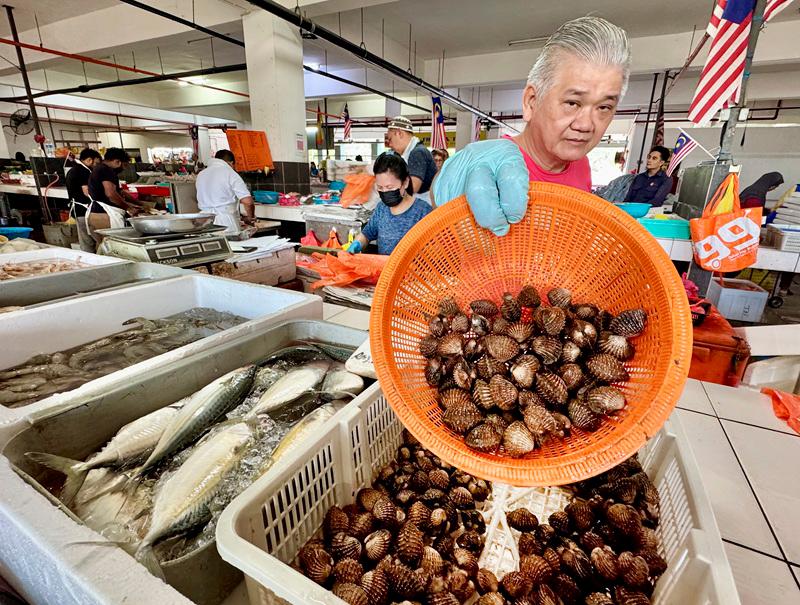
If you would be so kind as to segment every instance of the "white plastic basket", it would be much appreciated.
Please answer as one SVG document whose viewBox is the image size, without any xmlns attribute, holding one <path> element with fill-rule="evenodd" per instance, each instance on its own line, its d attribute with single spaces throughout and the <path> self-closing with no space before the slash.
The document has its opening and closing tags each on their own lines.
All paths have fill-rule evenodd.
<svg viewBox="0 0 800 605">
<path fill-rule="evenodd" d="M 344 505 L 352 502 L 356 491 L 369 483 L 374 473 L 393 457 L 401 440 L 402 427 L 376 384 L 362 396 L 360 405 L 348 406 L 328 422 L 293 458 L 282 461 L 236 498 L 225 510 L 217 526 L 217 545 L 222 558 L 245 573 L 250 605 L 326 603 L 344 605 L 341 600 L 288 565 L 301 547 L 318 529 L 328 508 L 333 504 Z M 640 452 L 640 460 L 661 493 L 661 523 L 658 531 L 669 567 L 658 583 L 654 596 L 655 605 L 736 605 L 740 602 L 713 513 L 699 476 L 698 468 L 675 416 Z M 517 555 L 513 533 L 505 527 L 504 511 L 524 505 L 542 519 L 567 504 L 567 494 L 559 488 L 514 488 L 495 484 L 494 495 L 486 510 L 487 538 L 480 565 L 501 573 L 516 568 Z"/>
</svg>

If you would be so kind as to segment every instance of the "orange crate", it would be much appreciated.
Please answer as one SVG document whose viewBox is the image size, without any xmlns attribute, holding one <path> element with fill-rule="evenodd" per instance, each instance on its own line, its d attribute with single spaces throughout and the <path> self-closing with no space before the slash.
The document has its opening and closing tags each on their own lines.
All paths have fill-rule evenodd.
<svg viewBox="0 0 800 605">
<path fill-rule="evenodd" d="M 694 339 L 689 377 L 694 379 L 721 384 L 734 387 L 738 386 L 746 368 L 750 355 L 750 349 L 746 341 L 736 335 L 730 323 L 719 312 L 716 307 L 711 306 L 705 320 L 701 325 L 694 328 Z"/>
<path fill-rule="evenodd" d="M 441 206 L 415 226 L 402 240 L 389 259 L 375 292 L 370 326 L 371 352 L 383 391 L 400 420 L 424 446 L 449 463 L 475 476 L 518 486 L 551 486 L 574 482 L 599 474 L 630 456 L 661 428 L 678 400 L 689 370 L 691 351 L 691 320 L 687 298 L 680 278 L 659 243 L 632 217 L 593 195 L 559 185 L 532 183 L 527 214 L 503 238 L 477 226 L 463 197 Z M 427 332 L 427 317 L 436 314 L 438 300 L 452 295 L 463 309 L 471 299 L 488 298 L 499 301 L 504 291 L 518 292 L 525 283 L 536 287 L 543 294 L 555 285 L 571 289 L 575 301 L 594 302 L 615 313 L 631 308 L 643 308 L 648 314 L 648 329 L 636 339 L 637 356 L 625 365 L 632 378 L 622 386 L 629 405 L 592 434 L 574 430 L 568 440 L 552 440 L 523 458 L 512 458 L 503 452 L 481 453 L 469 448 L 461 437 L 444 426 L 435 391 L 424 379 L 424 361 L 417 344 Z"/>
</svg>

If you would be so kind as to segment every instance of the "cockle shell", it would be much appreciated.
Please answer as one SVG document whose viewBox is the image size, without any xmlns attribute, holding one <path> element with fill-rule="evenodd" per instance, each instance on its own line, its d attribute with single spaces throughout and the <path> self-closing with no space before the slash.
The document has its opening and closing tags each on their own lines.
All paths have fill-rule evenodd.
<svg viewBox="0 0 800 605">
<path fill-rule="evenodd" d="M 656 533 L 652 528 L 646 527 L 642 527 L 641 532 L 635 536 L 636 543 L 639 549 L 655 551 L 659 548 L 660 541 Z"/>
<path fill-rule="evenodd" d="M 580 537 L 580 543 L 586 552 L 590 552 L 596 548 L 601 548 L 606 545 L 601 536 L 591 530 L 583 533 Z"/>
<path fill-rule="evenodd" d="M 549 525 L 553 527 L 557 532 L 563 535 L 569 535 L 571 530 L 571 525 L 569 515 L 563 509 L 552 513 L 548 518 Z"/>
<path fill-rule="evenodd" d="M 651 600 L 644 592 L 629 589 L 624 586 L 619 585 L 614 588 L 614 602 L 618 605 L 651 605 Z"/>
<path fill-rule="evenodd" d="M 474 449 L 485 452 L 491 452 L 496 450 L 500 445 L 502 437 L 500 433 L 490 424 L 485 422 L 473 428 L 467 435 L 465 441 L 468 446 Z"/>
<path fill-rule="evenodd" d="M 612 581 L 616 579 L 619 574 L 616 558 L 613 552 L 609 547 L 603 548 L 595 548 L 591 551 L 590 560 L 596 571 L 601 577 L 608 581 Z"/>
<path fill-rule="evenodd" d="M 467 390 L 471 390 L 473 382 L 476 376 L 476 372 L 471 367 L 469 363 L 463 358 L 459 358 L 452 369 L 452 376 L 453 380 L 458 387 Z"/>
<path fill-rule="evenodd" d="M 480 409 L 488 410 L 494 407 L 494 401 L 489 383 L 486 380 L 478 379 L 473 383 L 472 396 L 472 400 Z"/>
<path fill-rule="evenodd" d="M 576 318 L 583 320 L 591 320 L 596 316 L 598 312 L 598 308 L 596 306 L 589 304 L 581 304 L 575 306 L 573 310 Z"/>
<path fill-rule="evenodd" d="M 572 294 L 567 288 L 558 288 L 558 287 L 550 290 L 547 294 L 547 298 L 551 305 L 565 309 L 569 307 L 571 303 Z"/>
<path fill-rule="evenodd" d="M 546 584 L 542 584 L 534 589 L 537 605 L 562 605 L 561 599 L 557 596 L 552 588 Z"/>
<path fill-rule="evenodd" d="M 550 586 L 563 603 L 570 603 L 577 604 L 582 596 L 583 591 L 573 578 L 567 574 L 563 573 L 558 573 L 553 576 L 549 583 Z"/>
<path fill-rule="evenodd" d="M 464 341 L 462 335 L 457 333 L 449 333 L 440 338 L 437 347 L 437 354 L 444 357 L 452 357 L 461 356 L 463 353 L 463 347 Z"/>
<path fill-rule="evenodd" d="M 591 323 L 587 321 L 576 319 L 571 324 L 568 331 L 568 336 L 570 340 L 582 348 L 592 348 L 597 341 L 598 333 L 596 327 Z"/>
<path fill-rule="evenodd" d="M 497 592 L 499 586 L 499 582 L 495 574 L 491 571 L 481 567 L 476 574 L 476 579 L 478 591 L 482 594 Z"/>
<path fill-rule="evenodd" d="M 319 584 L 325 584 L 331 575 L 334 565 L 333 560 L 330 554 L 321 548 L 313 548 L 311 549 L 306 549 L 301 553 L 300 562 L 307 576 L 313 581 Z"/>
<path fill-rule="evenodd" d="M 469 550 L 475 554 L 480 556 L 484 543 L 484 539 L 476 530 L 468 530 L 459 535 L 456 539 L 456 546 Z"/>
<path fill-rule="evenodd" d="M 363 575 L 363 566 L 357 561 L 353 559 L 342 559 L 334 566 L 333 573 L 337 582 L 348 583 L 358 583 Z"/>
<path fill-rule="evenodd" d="M 614 334 L 608 331 L 604 331 L 600 333 L 598 341 L 598 348 L 600 352 L 608 354 L 622 361 L 627 361 L 634 357 L 635 351 L 634 345 L 630 343 L 626 337 Z"/>
<path fill-rule="evenodd" d="M 336 583 L 331 591 L 338 597 L 350 605 L 370 605 L 367 594 L 363 588 L 353 583 Z"/>
<path fill-rule="evenodd" d="M 397 562 L 387 567 L 386 572 L 390 585 L 400 598 L 412 598 L 419 594 L 424 589 L 418 575 L 410 568 L 402 563 Z"/>
<path fill-rule="evenodd" d="M 503 446 L 506 453 L 513 457 L 521 457 L 531 452 L 535 446 L 535 441 L 533 436 L 523 421 L 515 421 L 506 428 L 503 435 Z"/>
<path fill-rule="evenodd" d="M 482 343 L 478 340 L 474 338 L 470 338 L 465 342 L 464 347 L 464 357 L 469 360 L 474 360 L 478 358 L 483 355 L 484 349 Z"/>
<path fill-rule="evenodd" d="M 520 556 L 519 568 L 520 572 L 527 576 L 534 586 L 545 582 L 551 577 L 553 570 L 544 558 L 538 555 L 532 554 Z"/>
<path fill-rule="evenodd" d="M 535 529 L 539 525 L 538 518 L 529 510 L 525 508 L 518 508 L 506 513 L 506 518 L 508 523 L 511 528 L 523 532 L 529 532 Z"/>
<path fill-rule="evenodd" d="M 372 531 L 375 520 L 373 515 L 369 512 L 363 512 L 355 515 L 351 518 L 349 530 L 349 534 L 359 539 L 363 539 Z"/>
<path fill-rule="evenodd" d="M 435 356 L 437 352 L 438 344 L 438 338 L 431 335 L 427 335 L 420 341 L 419 348 L 422 355 L 427 358 L 431 358 Z"/>
<path fill-rule="evenodd" d="M 440 316 L 434 316 L 429 323 L 428 327 L 431 334 L 436 337 L 441 337 L 448 331 L 448 326 L 445 320 Z"/>
<path fill-rule="evenodd" d="M 474 505 L 474 500 L 470 491 L 466 487 L 458 486 L 450 490 L 448 497 L 455 507 L 459 509 L 463 509 L 472 508 Z"/>
<path fill-rule="evenodd" d="M 494 405 L 503 410 L 513 410 L 516 406 L 519 392 L 516 386 L 511 382 L 505 378 L 499 375 L 494 375 L 489 382 L 489 387 Z"/>
<path fill-rule="evenodd" d="M 503 296 L 503 300 L 500 308 L 501 316 L 509 322 L 518 322 L 521 316 L 521 305 L 511 293 L 506 292 Z"/>
<path fill-rule="evenodd" d="M 542 556 L 548 563 L 555 572 L 560 571 L 561 567 L 561 559 L 559 554 L 554 549 L 550 547 L 546 547 L 543 552 Z"/>
<path fill-rule="evenodd" d="M 589 390 L 586 395 L 586 402 L 589 408 L 594 412 L 598 414 L 611 414 L 624 408 L 626 404 L 626 400 L 622 391 L 612 386 L 602 386 Z"/>
<path fill-rule="evenodd" d="M 467 402 L 472 402 L 473 399 L 469 391 L 458 388 L 451 388 L 442 391 L 439 396 L 439 403 L 444 409 L 448 409 L 454 405 L 462 405 Z"/>
<path fill-rule="evenodd" d="M 356 500 L 359 506 L 366 511 L 371 512 L 376 502 L 385 496 L 385 494 L 379 490 L 372 488 L 363 488 L 357 493 Z"/>
<path fill-rule="evenodd" d="M 667 570 L 667 562 L 659 553 L 654 550 L 640 550 L 634 553 L 644 559 L 648 565 L 650 574 L 652 577 L 656 578 L 662 575 Z"/>
<path fill-rule="evenodd" d="M 561 555 L 561 561 L 563 568 L 569 572 L 569 574 L 579 581 L 584 581 L 590 578 L 593 573 L 593 568 L 588 556 L 583 551 L 577 548 L 567 548 Z"/>
<path fill-rule="evenodd" d="M 531 590 L 532 586 L 531 580 L 522 573 L 517 571 L 512 571 L 504 575 L 501 581 L 502 588 L 510 598 L 517 599 L 526 595 Z"/>
<path fill-rule="evenodd" d="M 483 415 L 471 400 L 467 400 L 449 406 L 445 411 L 442 418 L 443 423 L 452 430 L 457 433 L 463 435 L 478 424 L 484 420 Z"/>
<path fill-rule="evenodd" d="M 540 407 L 546 407 L 544 400 L 537 394 L 533 391 L 521 390 L 519 396 L 519 405 L 522 411 L 526 408 L 532 405 Z"/>
<path fill-rule="evenodd" d="M 438 305 L 438 310 L 439 314 L 445 317 L 452 317 L 461 312 L 460 308 L 453 297 L 448 297 L 441 300 Z"/>
<path fill-rule="evenodd" d="M 440 574 L 444 568 L 444 560 L 438 551 L 429 546 L 424 546 L 420 564 L 425 571 L 433 576 L 436 576 Z"/>
<path fill-rule="evenodd" d="M 486 500 L 491 493 L 491 489 L 485 480 L 480 479 L 476 479 L 467 483 L 467 488 L 473 496 L 473 499 L 477 502 L 482 502 Z"/>
<path fill-rule="evenodd" d="M 498 374 L 503 375 L 507 374 L 507 368 L 505 364 L 495 359 L 489 355 L 485 355 L 480 357 L 475 364 L 475 368 L 480 378 L 487 381 L 491 379 L 491 377 Z"/>
<path fill-rule="evenodd" d="M 389 590 L 389 581 L 384 571 L 378 569 L 365 573 L 360 580 L 360 584 L 367 594 L 370 605 L 384 605 L 388 602 Z"/>
<path fill-rule="evenodd" d="M 573 398 L 569 403 L 567 407 L 567 414 L 573 426 L 581 430 L 589 432 L 595 432 L 601 425 L 600 417 L 596 414 L 583 402 Z"/>
<path fill-rule="evenodd" d="M 448 576 L 448 587 L 451 593 L 453 593 L 461 603 L 468 601 L 475 592 L 475 586 L 468 573 L 462 569 L 456 569 Z M 476 567 L 475 573 L 478 572 Z"/>
<path fill-rule="evenodd" d="M 573 342 L 568 340 L 562 344 L 562 350 L 560 360 L 563 363 L 574 363 L 581 357 L 582 351 L 580 347 Z"/>
<path fill-rule="evenodd" d="M 487 318 L 479 314 L 472 314 L 470 321 L 470 329 L 475 335 L 479 336 L 483 336 L 489 333 L 490 329 L 490 325 Z"/>
<path fill-rule="evenodd" d="M 474 313 L 488 318 L 496 315 L 499 311 L 498 307 L 493 301 L 485 299 L 470 302 L 470 307 Z"/>
<path fill-rule="evenodd" d="M 644 331 L 647 321 L 647 313 L 642 309 L 632 309 L 623 311 L 614 318 L 610 323 L 609 328 L 611 332 L 618 335 L 628 337 L 634 337 L 639 335 Z"/>
<path fill-rule="evenodd" d="M 543 551 L 543 546 L 540 541 L 536 538 L 535 534 L 531 532 L 524 532 L 520 534 L 518 541 L 518 551 L 521 556 L 533 554 L 541 555 Z"/>
<path fill-rule="evenodd" d="M 335 560 L 339 560 L 349 558 L 358 560 L 360 558 L 362 547 L 358 539 L 348 535 L 342 532 L 336 534 L 332 537 L 330 546 L 331 552 Z"/>
<path fill-rule="evenodd" d="M 502 436 L 509 423 L 500 415 L 495 413 L 487 414 L 485 421 L 489 424 Z"/>
<path fill-rule="evenodd" d="M 640 532 L 642 524 L 641 518 L 637 510 L 629 505 L 617 503 L 610 506 L 606 512 L 606 518 L 609 524 L 627 536 L 635 536 Z"/>
<path fill-rule="evenodd" d="M 399 559 L 409 566 L 416 567 L 422 555 L 424 544 L 424 536 L 422 532 L 414 523 L 406 522 L 400 530 L 397 535 L 395 551 Z"/>
<path fill-rule="evenodd" d="M 536 392 L 548 403 L 554 406 L 559 407 L 567 403 L 568 397 L 568 392 L 565 382 L 557 375 L 548 371 L 542 371 L 537 375 L 536 384 Z"/>
<path fill-rule="evenodd" d="M 428 595 L 426 603 L 428 605 L 461 605 L 461 603 L 457 597 L 452 593 L 448 591 L 443 591 Z"/>
<path fill-rule="evenodd" d="M 375 502 L 372 511 L 372 513 L 378 521 L 385 524 L 392 525 L 396 523 L 397 515 L 397 509 L 393 502 L 387 497 L 382 497 Z"/>
<path fill-rule="evenodd" d="M 576 498 L 563 509 L 569 516 L 572 526 L 579 532 L 584 532 L 591 528 L 595 520 L 595 516 L 586 500 L 581 498 Z"/>
<path fill-rule="evenodd" d="M 511 360 L 519 354 L 519 344 L 511 337 L 499 334 L 491 334 L 484 337 L 483 344 L 488 354 L 498 361 L 505 362 Z"/>
<path fill-rule="evenodd" d="M 471 326 L 471 321 L 464 313 L 458 313 L 452 317 L 450 321 L 450 329 L 454 332 L 462 334 L 468 332 Z"/>
<path fill-rule="evenodd" d="M 532 324 L 517 321 L 509 324 L 504 333 L 515 340 L 519 343 L 523 343 L 532 337 L 534 328 Z"/>
<path fill-rule="evenodd" d="M 510 324 L 502 315 L 496 315 L 490 322 L 490 329 L 491 333 L 501 335 L 505 334 Z"/>
<path fill-rule="evenodd" d="M 450 476 L 446 470 L 440 468 L 436 468 L 429 471 L 429 480 L 431 485 L 439 489 L 445 490 L 449 487 L 450 481 Z"/>
<path fill-rule="evenodd" d="M 523 412 L 523 419 L 524 423 L 538 444 L 543 444 L 553 434 L 557 431 L 558 427 L 554 418 L 548 410 L 542 407 L 536 406 L 528 406 Z"/>
<path fill-rule="evenodd" d="M 534 322 L 546 335 L 555 336 L 559 335 L 564 328 L 566 321 L 566 316 L 564 310 L 557 307 L 538 307 L 534 315 Z"/>
<path fill-rule="evenodd" d="M 439 359 L 433 358 L 435 359 L 429 359 L 426 365 L 424 372 L 425 378 L 428 384 L 435 387 L 440 384 L 443 374 L 443 365 Z"/>
<path fill-rule="evenodd" d="M 586 362 L 586 368 L 591 375 L 599 380 L 606 382 L 621 382 L 629 380 L 629 375 L 621 362 L 616 358 L 608 354 L 600 353 L 591 356 Z"/>
<path fill-rule="evenodd" d="M 531 351 L 539 357 L 544 365 L 549 365 L 553 364 L 559 360 L 562 353 L 562 343 L 555 337 L 542 335 L 534 338 L 531 342 L 530 347 Z"/>
<path fill-rule="evenodd" d="M 477 601 L 477 605 L 506 605 L 506 601 L 504 597 L 498 592 L 489 592 L 479 597 L 481 598 Z"/>
<path fill-rule="evenodd" d="M 350 521 L 346 513 L 340 508 L 334 505 L 329 508 L 323 520 L 323 532 L 327 539 L 331 538 L 336 534 L 342 532 L 348 532 Z"/>
<path fill-rule="evenodd" d="M 587 595 L 585 599 L 585 605 L 614 605 L 614 601 L 611 597 L 604 593 L 594 592 Z"/>
<path fill-rule="evenodd" d="M 462 548 L 455 548 L 453 551 L 453 561 L 455 565 L 465 572 L 471 577 L 477 573 L 479 567 L 478 564 L 478 560 L 474 553 L 469 550 Z"/>
<path fill-rule="evenodd" d="M 569 363 L 561 366 L 558 370 L 558 374 L 562 379 L 567 387 L 568 391 L 572 392 L 579 388 L 584 383 L 584 374 L 580 365 L 573 363 Z"/>
<path fill-rule="evenodd" d="M 598 487 L 598 493 L 619 503 L 632 504 L 634 503 L 639 492 L 638 483 L 634 478 L 624 477 L 602 486 Z"/>
<path fill-rule="evenodd" d="M 392 540 L 391 531 L 384 529 L 380 529 L 368 535 L 364 541 L 364 551 L 367 558 L 372 561 L 379 561 L 388 554 Z"/>
<path fill-rule="evenodd" d="M 511 374 L 518 386 L 522 388 L 530 388 L 541 365 L 538 359 L 532 355 L 522 355 L 516 359 L 511 367 Z"/>
<path fill-rule="evenodd" d="M 541 298 L 536 288 L 530 285 L 524 285 L 517 296 L 517 300 L 522 307 L 538 307 L 541 303 Z"/>
<path fill-rule="evenodd" d="M 421 529 L 426 529 L 430 521 L 431 511 L 425 504 L 419 501 L 415 501 L 409 508 L 407 514 L 407 521 L 414 524 Z"/>
<path fill-rule="evenodd" d="M 648 585 L 650 572 L 649 567 L 645 559 L 640 556 L 633 555 L 632 553 L 627 552 L 619 554 L 621 559 L 625 555 L 629 555 L 624 562 L 618 561 L 621 573 L 621 578 L 625 584 L 632 588 L 639 588 Z"/>
</svg>

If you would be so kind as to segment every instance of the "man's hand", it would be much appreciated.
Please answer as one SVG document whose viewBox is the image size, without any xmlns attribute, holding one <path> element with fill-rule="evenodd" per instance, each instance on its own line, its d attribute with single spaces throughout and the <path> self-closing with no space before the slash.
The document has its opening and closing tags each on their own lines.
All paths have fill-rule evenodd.
<svg viewBox="0 0 800 605">
<path fill-rule="evenodd" d="M 479 225 L 500 236 L 507 234 L 511 224 L 519 222 L 524 216 L 528 206 L 529 173 L 520 149 L 514 142 L 506 139 L 473 143 L 458 152 L 445 163 L 435 180 L 432 187 L 435 202 L 437 206 L 464 194 Z"/>
<path fill-rule="evenodd" d="M 256 223 L 256 218 L 254 217 L 243 216 L 241 219 L 244 224 L 250 226 L 254 226 Z"/>
</svg>

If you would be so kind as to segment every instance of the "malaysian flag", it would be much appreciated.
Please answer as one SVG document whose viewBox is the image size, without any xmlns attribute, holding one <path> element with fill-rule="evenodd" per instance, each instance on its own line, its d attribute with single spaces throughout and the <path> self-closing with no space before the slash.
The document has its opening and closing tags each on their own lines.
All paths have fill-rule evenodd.
<svg viewBox="0 0 800 605">
<path fill-rule="evenodd" d="M 432 97 L 432 127 L 431 148 L 447 150 L 447 140 L 445 130 L 444 118 L 441 101 L 440 97 Z"/>
<path fill-rule="evenodd" d="M 735 105 L 739 99 L 741 82 L 744 69 L 755 0 L 718 0 L 710 21 L 707 32 L 712 39 L 711 47 L 689 110 L 689 119 L 698 124 L 707 124 L 719 110 Z"/>
<path fill-rule="evenodd" d="M 671 176 L 685 157 L 694 149 L 698 146 L 698 143 L 689 135 L 682 130 L 677 140 L 666 172 L 667 176 Z"/>
<path fill-rule="evenodd" d="M 350 117 L 347 102 L 344 107 L 343 115 L 344 123 L 344 140 L 348 142 L 351 138 L 352 121 Z"/>
</svg>

